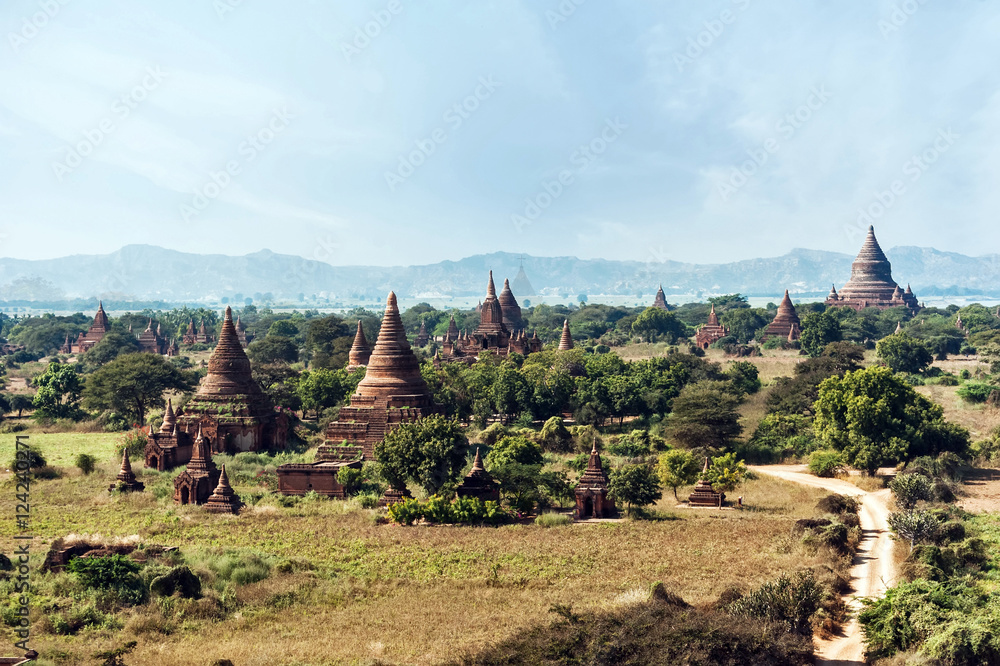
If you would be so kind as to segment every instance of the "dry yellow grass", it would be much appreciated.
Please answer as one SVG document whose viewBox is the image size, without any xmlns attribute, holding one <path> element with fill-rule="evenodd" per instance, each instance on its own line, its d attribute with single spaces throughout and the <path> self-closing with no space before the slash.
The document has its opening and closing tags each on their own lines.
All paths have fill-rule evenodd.
<svg viewBox="0 0 1000 666">
<path fill-rule="evenodd" d="M 807 558 L 790 532 L 795 518 L 811 515 L 821 492 L 771 478 L 749 482 L 732 494 L 745 496 L 747 511 L 674 511 L 681 519 L 658 522 L 626 521 L 547 528 L 527 524 L 493 528 L 375 526 L 370 513 L 339 501 L 303 502 L 294 507 L 267 506 L 248 510 L 237 518 L 210 515 L 197 507 L 179 507 L 148 494 L 111 498 L 104 489 L 115 471 L 105 462 L 96 474 L 35 483 L 32 494 L 35 551 L 40 557 L 50 540 L 71 533 L 117 537 L 138 534 L 145 542 L 179 546 L 190 553 L 205 548 L 247 548 L 278 559 L 303 557 L 317 567 L 316 572 L 274 573 L 270 579 L 238 589 L 243 608 L 222 620 L 171 617 L 172 633 L 165 635 L 154 628 L 167 625 L 154 604 L 133 612 L 123 631 L 87 630 L 74 637 L 35 633 L 35 643 L 44 654 L 57 650 L 69 655 L 64 663 L 84 663 L 91 653 L 134 638 L 140 643 L 130 662 L 174 666 L 228 658 L 241 665 L 362 663 L 378 657 L 392 663 L 433 664 L 552 617 L 547 609 L 557 602 L 581 609 L 605 606 L 621 594 L 658 580 L 690 602 L 707 602 L 731 585 L 752 585 L 796 568 Z M 672 510 L 674 497 L 669 492 L 658 508 Z M 13 535 L 10 521 L 0 526 L 4 538 Z M 144 480 L 153 487 L 160 476 L 146 474 Z"/>
<path fill-rule="evenodd" d="M 983 405 L 970 404 L 963 401 L 957 394 L 958 387 L 937 385 L 917 386 L 917 391 L 943 407 L 945 418 L 970 430 L 973 441 L 985 438 L 989 432 L 1000 425 L 1000 409 Z"/>
</svg>

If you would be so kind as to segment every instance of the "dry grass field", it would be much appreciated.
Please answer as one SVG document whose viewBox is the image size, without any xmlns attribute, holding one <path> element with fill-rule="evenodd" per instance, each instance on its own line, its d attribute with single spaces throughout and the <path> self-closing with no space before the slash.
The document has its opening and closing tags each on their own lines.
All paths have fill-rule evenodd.
<svg viewBox="0 0 1000 666">
<path fill-rule="evenodd" d="M 31 501 L 36 566 L 54 539 L 76 533 L 110 539 L 137 535 L 141 542 L 179 547 L 192 568 L 225 552 L 256 553 L 272 565 L 270 577 L 258 582 L 211 591 L 200 602 L 156 602 L 122 613 L 106 628 L 85 628 L 75 635 L 54 635 L 48 615 L 59 605 L 46 595 L 71 582 L 69 574 L 34 574 L 41 593 L 33 615 L 35 645 L 51 664 L 88 664 L 91 653 L 137 639 L 138 647 L 127 663 L 176 666 L 228 658 L 241 666 L 280 664 L 363 664 L 379 658 L 386 663 L 433 664 L 506 636 L 534 623 L 550 621 L 552 604 L 571 604 L 577 609 L 604 607 L 657 580 L 693 604 L 710 601 L 731 585 L 754 585 L 810 561 L 790 530 L 795 519 L 812 515 L 822 492 L 770 478 L 748 482 L 733 495 L 744 495 L 747 510 L 679 510 L 669 490 L 657 508 L 671 512 L 673 520 L 608 522 L 545 528 L 529 524 L 497 528 L 376 525 L 375 511 L 362 509 L 352 501 L 301 500 L 288 507 L 269 495 L 238 517 L 209 515 L 199 507 L 178 507 L 165 495 L 173 475 L 135 469 L 147 486 L 145 494 L 110 496 L 106 489 L 118 469 L 112 455 L 113 438 L 82 440 L 102 460 L 96 473 L 86 476 L 62 463 L 79 443 L 72 434 L 31 437 L 64 471 L 63 478 L 33 483 Z M 4 509 L 14 503 L 14 486 L 9 473 L 0 478 Z M 0 523 L 4 543 L 11 543 L 13 521 Z M 7 455 L 14 436 L 3 436 L 0 454 Z M 236 486 L 242 494 L 260 489 Z M 3 626 L 2 641 L 11 637 Z"/>
</svg>

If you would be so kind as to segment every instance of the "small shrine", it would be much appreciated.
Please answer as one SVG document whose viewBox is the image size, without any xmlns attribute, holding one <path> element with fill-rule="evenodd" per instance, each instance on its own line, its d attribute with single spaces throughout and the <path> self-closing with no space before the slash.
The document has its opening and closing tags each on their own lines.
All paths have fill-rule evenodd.
<svg viewBox="0 0 1000 666">
<path fill-rule="evenodd" d="M 479 449 L 477 448 L 471 470 L 466 476 L 456 490 L 457 497 L 468 497 L 477 498 L 484 502 L 489 501 L 499 502 L 500 498 L 499 486 L 484 468 L 480 455 Z"/>
<path fill-rule="evenodd" d="M 696 506 L 722 508 L 725 499 L 725 494 L 716 492 L 711 485 L 706 479 L 709 468 L 709 458 L 706 456 L 702 474 L 688 500 L 690 506 Z"/>
<path fill-rule="evenodd" d="M 575 490 L 576 504 L 576 519 L 601 518 L 610 518 L 617 516 L 617 510 L 613 499 L 608 498 L 608 477 L 603 468 L 600 456 L 596 449 L 596 440 L 593 445 L 587 467 L 581 477 Z"/>
<path fill-rule="evenodd" d="M 144 491 L 144 484 L 138 481 L 132 469 L 129 457 L 128 450 L 123 450 L 123 457 L 120 470 L 114 483 L 109 486 L 109 492 L 117 491 L 126 492 L 140 492 Z"/>
<path fill-rule="evenodd" d="M 225 465 L 223 465 L 218 484 L 206 504 L 206 510 L 213 513 L 227 513 L 235 515 L 238 514 L 243 505 L 242 501 L 231 487 L 226 470 Z"/>
<path fill-rule="evenodd" d="M 213 489 L 219 485 L 220 472 L 214 464 L 209 444 L 199 428 L 193 447 L 193 453 L 184 471 L 175 478 L 174 482 L 175 488 L 174 501 L 181 504 L 205 504 L 213 493 Z"/>
</svg>

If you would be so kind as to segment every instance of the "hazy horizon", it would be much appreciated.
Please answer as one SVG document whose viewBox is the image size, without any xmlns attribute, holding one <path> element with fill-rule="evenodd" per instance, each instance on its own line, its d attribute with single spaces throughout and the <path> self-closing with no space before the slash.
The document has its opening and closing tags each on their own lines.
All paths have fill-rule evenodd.
<svg viewBox="0 0 1000 666">
<path fill-rule="evenodd" d="M 982 257 L 998 246 L 1000 231 L 994 223 L 1000 119 L 995 62 L 1000 11 L 985 3 L 877 2 L 852 8 L 811 1 L 776 8 L 748 0 L 730 0 L 681 7 L 617 2 L 473 3 L 443 2 L 428 8 L 390 0 L 338 8 L 311 1 L 280 6 L 225 0 L 189 7 L 118 1 L 18 0 L 0 10 L 0 155 L 0 256 L 28 259 L 111 253 L 128 244 L 148 244 L 188 252 L 242 256 L 264 248 L 338 265 L 422 265 L 498 251 L 536 255 L 709 264 L 783 255 L 795 248 L 856 254 L 868 223 L 873 221 L 883 247 L 918 246 Z"/>
</svg>

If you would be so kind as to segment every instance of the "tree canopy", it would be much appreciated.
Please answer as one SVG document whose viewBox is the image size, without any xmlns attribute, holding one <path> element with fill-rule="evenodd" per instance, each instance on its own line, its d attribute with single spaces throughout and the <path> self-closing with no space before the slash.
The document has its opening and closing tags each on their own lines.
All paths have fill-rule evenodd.
<svg viewBox="0 0 1000 666">
<path fill-rule="evenodd" d="M 88 377 L 83 393 L 84 405 L 91 410 L 109 410 L 144 426 L 148 409 L 163 402 L 166 391 L 187 391 L 193 388 L 192 380 L 159 355 L 144 353 L 132 353 L 119 356 L 101 367 Z"/>
</svg>

